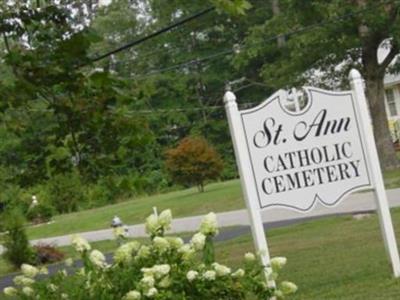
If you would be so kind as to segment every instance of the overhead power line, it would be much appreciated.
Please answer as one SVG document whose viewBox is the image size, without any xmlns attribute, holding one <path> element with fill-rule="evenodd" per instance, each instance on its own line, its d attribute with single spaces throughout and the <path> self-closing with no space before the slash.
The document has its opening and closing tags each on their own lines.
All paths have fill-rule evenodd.
<svg viewBox="0 0 400 300">
<path fill-rule="evenodd" d="M 144 42 L 157 36 L 169 31 L 186 23 L 203 16 L 209 13 L 214 10 L 215 10 L 215 7 L 210 7 L 200 12 L 183 19 L 179 21 L 169 25 L 153 33 L 138 39 L 106 53 L 91 59 L 91 62 L 95 62 L 105 58 L 112 55 L 120 52 L 139 44 Z"/>
<path fill-rule="evenodd" d="M 389 1 L 384 1 L 372 6 L 361 9 L 351 13 L 341 15 L 337 17 L 322 21 L 317 23 L 284 33 L 273 36 L 265 39 L 261 42 L 255 43 L 250 46 L 262 43 L 265 44 L 272 41 L 276 40 L 282 37 L 289 37 L 298 34 L 313 30 L 320 27 L 339 22 L 349 19 L 351 17 L 359 15 L 368 11 L 374 10 L 384 5 L 391 3 L 399 3 L 400 0 L 387 0 Z M 170 71 L 184 67 L 192 64 L 198 62 L 204 62 L 212 59 L 230 54 L 241 50 L 246 48 L 246 46 L 239 46 L 236 44 L 230 49 L 226 49 L 219 52 L 214 53 L 210 55 L 199 58 L 195 58 L 173 65 L 164 68 L 152 70 L 144 74 L 138 74 L 131 77 L 135 78 L 145 78 L 157 74 Z"/>
</svg>

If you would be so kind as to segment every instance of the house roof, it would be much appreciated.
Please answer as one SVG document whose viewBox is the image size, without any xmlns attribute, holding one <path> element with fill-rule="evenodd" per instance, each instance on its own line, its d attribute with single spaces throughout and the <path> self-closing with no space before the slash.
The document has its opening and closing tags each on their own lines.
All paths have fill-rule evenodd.
<svg viewBox="0 0 400 300">
<path fill-rule="evenodd" d="M 386 74 L 384 78 L 384 83 L 385 87 L 387 87 L 398 84 L 400 83 L 400 74 Z"/>
</svg>

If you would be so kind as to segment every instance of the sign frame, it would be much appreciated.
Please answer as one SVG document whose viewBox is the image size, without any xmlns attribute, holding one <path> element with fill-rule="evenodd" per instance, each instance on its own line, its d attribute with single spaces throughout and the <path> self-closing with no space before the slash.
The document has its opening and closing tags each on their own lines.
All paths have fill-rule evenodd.
<svg viewBox="0 0 400 300">
<path fill-rule="evenodd" d="M 400 260 L 387 198 L 377 151 L 370 119 L 368 106 L 364 91 L 364 83 L 360 73 L 354 69 L 349 72 L 349 79 L 352 90 L 343 93 L 351 93 L 354 100 L 353 102 L 359 128 L 359 134 L 366 162 L 369 181 L 375 194 L 375 200 L 380 223 L 381 233 L 383 238 L 386 251 L 391 264 L 394 277 L 400 277 Z M 243 193 L 250 219 L 253 238 L 256 250 L 260 253 L 261 264 L 265 266 L 267 282 L 269 286 L 275 286 L 275 282 L 268 277 L 271 271 L 270 266 L 270 258 L 267 240 L 265 235 L 261 213 L 261 209 L 258 204 L 258 194 L 256 184 L 252 170 L 252 164 L 249 150 L 248 150 L 245 130 L 242 118 L 242 112 L 237 109 L 236 97 L 233 92 L 227 91 L 224 96 L 225 107 L 241 182 Z M 347 191 L 335 202 L 340 202 L 340 199 L 355 191 Z M 313 202 L 312 208 L 316 201 Z"/>
<path fill-rule="evenodd" d="M 366 149 L 360 133 L 361 123 L 356 112 L 355 101 L 352 91 L 338 92 L 333 92 L 311 87 L 304 87 L 309 100 L 307 104 L 301 112 L 294 113 L 287 110 L 282 104 L 282 100 L 287 98 L 287 94 L 281 90 L 277 92 L 260 104 L 255 107 L 248 109 L 239 111 L 241 118 L 243 130 L 246 138 L 246 146 L 250 159 L 250 163 L 254 180 L 256 183 L 257 197 L 260 209 L 267 209 L 275 207 L 279 207 L 291 209 L 305 213 L 312 209 L 316 205 L 317 201 L 326 207 L 335 207 L 347 194 L 368 188 L 371 188 L 372 184 L 369 174 L 369 168 L 366 157 Z M 246 125 L 247 120 L 257 119 L 257 114 L 263 114 L 264 111 L 269 113 L 267 120 L 271 121 L 273 114 L 266 108 L 270 105 L 270 109 L 278 109 L 278 113 L 282 114 L 284 117 L 288 115 L 298 119 L 305 114 L 309 113 L 310 109 L 314 109 L 313 102 L 318 102 L 319 99 L 313 99 L 325 94 L 330 97 L 340 97 L 339 101 L 346 101 L 345 104 L 351 108 L 350 116 L 354 118 L 355 127 L 352 133 L 356 142 L 360 159 L 361 166 L 365 174 L 362 182 L 357 183 L 350 186 L 339 195 L 336 195 L 335 200 L 325 201 L 323 194 L 321 197 L 321 192 L 315 192 L 313 196 L 313 200 L 305 207 L 296 206 L 288 203 L 273 203 L 263 204 L 263 197 L 260 186 L 260 179 L 259 169 L 251 152 L 255 150 L 258 151 L 267 152 L 269 158 L 273 158 L 275 152 L 272 154 L 262 149 L 256 149 L 251 143 L 249 137 L 255 134 L 249 130 Z M 338 120 L 323 120 L 327 125 L 332 121 L 336 122 Z M 273 120 L 278 122 L 280 115 L 275 115 Z M 279 197 L 285 199 L 286 202 L 289 195 Z M 257 128 L 258 134 L 261 132 L 257 126 Z M 338 187 L 329 187 L 333 190 Z M 287 135 L 283 139 L 287 141 Z M 316 144 L 311 147 L 318 147 Z M 267 145 L 269 147 L 275 145 Z M 332 145 L 324 145 L 327 147 Z M 283 150 L 277 153 L 282 153 Z M 325 195 L 328 192 L 324 191 Z M 266 169 L 262 167 L 263 171 Z M 340 186 L 340 184 L 335 185 Z"/>
</svg>

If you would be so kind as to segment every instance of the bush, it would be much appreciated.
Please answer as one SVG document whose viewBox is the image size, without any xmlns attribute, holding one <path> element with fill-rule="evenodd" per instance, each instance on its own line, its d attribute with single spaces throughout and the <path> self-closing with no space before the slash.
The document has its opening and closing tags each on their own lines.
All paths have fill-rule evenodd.
<svg viewBox="0 0 400 300">
<path fill-rule="evenodd" d="M 187 186 L 192 186 L 194 185 L 198 187 L 200 191 L 204 191 L 204 185 L 206 180 L 212 180 L 219 177 L 223 169 L 223 162 L 218 154 L 207 142 L 204 138 L 198 137 L 187 137 L 182 140 L 176 148 L 167 151 L 166 167 L 172 178 L 175 182 Z"/>
<path fill-rule="evenodd" d="M 87 206 L 88 208 L 92 208 L 101 206 L 105 206 L 111 202 L 110 200 L 112 197 L 111 193 L 108 188 L 104 185 L 99 183 L 95 184 L 93 184 L 88 186 L 86 192 L 87 202 Z"/>
<path fill-rule="evenodd" d="M 43 223 L 46 222 L 50 221 L 52 217 L 54 214 L 54 208 L 51 206 L 47 204 L 40 202 L 40 203 L 33 207 L 29 208 L 26 215 L 28 220 L 35 224 Z"/>
<path fill-rule="evenodd" d="M 129 241 L 118 248 L 114 254 L 114 261 L 112 265 L 107 264 L 104 254 L 97 250 L 92 250 L 90 244 L 79 236 L 75 236 L 72 241 L 75 248 L 81 255 L 83 260 L 83 266 L 69 276 L 64 269 L 48 279 L 34 282 L 34 278 L 40 271 L 34 267 L 25 265 L 22 269 L 23 275 L 15 277 L 14 281 L 18 288 L 9 287 L 4 290 L 6 295 L 16 296 L 20 299 L 36 299 L 57 300 L 61 299 L 90 300 L 104 299 L 111 300 L 128 300 L 135 299 L 148 300 L 152 299 L 163 300 L 202 300 L 207 299 L 230 300 L 261 299 L 266 300 L 275 297 L 280 299 L 296 291 L 297 287 L 291 282 L 281 282 L 277 288 L 269 287 L 266 283 L 266 274 L 269 280 L 277 279 L 279 271 L 286 262 L 286 258 L 275 258 L 271 260 L 271 265 L 266 268 L 260 265 L 259 261 L 254 254 L 248 253 L 244 256 L 243 267 L 235 270 L 214 261 L 214 249 L 212 239 L 218 232 L 215 215 L 211 214 L 207 215 L 200 226 L 200 231 L 193 236 L 190 242 L 186 244 L 179 237 L 164 237 L 164 233 L 171 227 L 171 212 L 167 210 L 158 215 L 152 215 L 147 218 L 146 229 L 150 236 L 149 244 L 142 244 L 137 241 Z M 72 265 L 70 259 L 68 265 Z"/>
<path fill-rule="evenodd" d="M 36 260 L 36 264 L 44 264 L 57 262 L 63 260 L 65 256 L 64 253 L 59 250 L 55 247 L 51 245 L 45 244 L 38 244 L 33 247 L 33 248 L 35 252 Z"/>
<path fill-rule="evenodd" d="M 6 211 L 10 211 L 16 209 L 20 209 L 18 210 L 24 211 L 28 208 L 27 204 L 23 201 L 23 193 L 22 189 L 18 186 L 16 185 L 10 184 L 4 189 L 0 190 L 0 203 L 2 203 L 3 207 L 3 212 Z"/>
<path fill-rule="evenodd" d="M 15 210 L 7 214 L 5 224 L 5 228 L 7 232 L 5 236 L 5 240 L 4 245 L 6 249 L 4 256 L 12 265 L 16 267 L 20 267 L 24 263 L 29 263 L 33 262 L 34 258 L 34 254 L 32 249 L 29 245 L 29 242 L 25 231 L 24 224 L 24 220 L 20 212 Z"/>
<path fill-rule="evenodd" d="M 59 213 L 67 213 L 72 212 L 77 210 L 79 206 L 85 199 L 81 180 L 79 174 L 72 172 L 71 173 L 59 174 L 55 176 L 49 181 L 47 186 L 48 192 L 49 201 L 53 206 Z"/>
</svg>

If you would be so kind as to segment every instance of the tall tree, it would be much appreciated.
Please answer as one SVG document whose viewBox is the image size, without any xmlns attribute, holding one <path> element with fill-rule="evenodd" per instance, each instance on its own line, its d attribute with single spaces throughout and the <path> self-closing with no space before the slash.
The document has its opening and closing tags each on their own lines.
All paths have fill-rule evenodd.
<svg viewBox="0 0 400 300">
<path fill-rule="evenodd" d="M 399 51 L 400 34 L 399 1 L 378 0 L 353 0 L 349 1 L 341 0 L 312 0 L 308 1 L 294 0 L 279 0 L 280 13 L 252 27 L 244 45 L 242 55 L 235 61 L 237 68 L 244 69 L 258 64 L 257 70 L 268 84 L 274 88 L 281 88 L 291 85 L 299 85 L 313 81 L 316 74 L 322 75 L 323 80 L 318 83 L 325 86 L 339 85 L 346 81 L 348 73 L 351 68 L 357 68 L 364 77 L 366 84 L 366 92 L 373 122 L 374 133 L 383 169 L 391 169 L 400 167 L 389 132 L 384 100 L 384 89 L 383 80 L 386 73 L 398 71 L 400 65 L 400 61 L 394 60 Z M 377 50 L 381 47 L 385 47 L 389 51 L 384 59 L 379 60 Z M 278 47 L 271 37 L 277 37 L 278 41 L 282 38 L 282 33 L 286 40 L 284 44 L 280 42 Z M 271 0 L 273 5 L 276 0 Z"/>
</svg>

